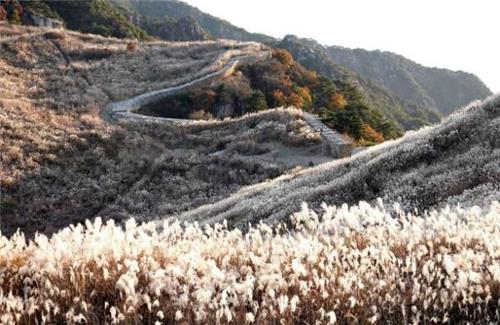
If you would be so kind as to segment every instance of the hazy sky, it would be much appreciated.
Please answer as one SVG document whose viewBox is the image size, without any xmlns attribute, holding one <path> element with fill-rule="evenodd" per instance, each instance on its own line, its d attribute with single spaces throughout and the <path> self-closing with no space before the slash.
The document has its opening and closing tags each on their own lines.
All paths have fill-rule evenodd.
<svg viewBox="0 0 500 325">
<path fill-rule="evenodd" d="M 500 1 L 496 0 L 340 0 L 310 0 L 304 1 L 282 0 L 184 0 L 204 11 L 224 19 L 249 31 L 263 33 L 280 38 L 287 34 L 313 38 L 325 45 L 340 45 L 344 47 L 387 50 L 398 53 L 424 65 L 472 72 L 481 78 L 493 92 L 500 92 L 500 45 L 499 41 L 500 27 Z"/>
</svg>

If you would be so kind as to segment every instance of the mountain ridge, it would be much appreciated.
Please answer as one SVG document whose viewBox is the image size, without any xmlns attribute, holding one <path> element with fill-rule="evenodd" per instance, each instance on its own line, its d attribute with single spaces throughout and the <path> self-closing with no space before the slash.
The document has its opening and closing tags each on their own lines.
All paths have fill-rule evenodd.
<svg viewBox="0 0 500 325">
<path fill-rule="evenodd" d="M 482 99 L 492 94 L 491 90 L 474 74 L 458 70 L 454 71 L 449 69 L 425 66 L 399 54 L 388 51 L 376 50 L 354 49 L 338 46 L 325 47 L 330 58 L 336 62 L 360 74 L 378 82 L 393 93 L 421 105 L 436 109 L 444 115 L 449 115 L 453 109 L 460 107 L 476 99 Z M 444 83 L 447 87 L 443 88 Z"/>
<path fill-rule="evenodd" d="M 291 52 L 301 64 L 331 79 L 338 79 L 354 83 L 360 89 L 367 104 L 382 112 L 385 117 L 395 121 L 401 130 L 415 129 L 438 122 L 442 115 L 446 116 L 455 108 L 463 106 L 475 99 L 482 99 L 492 93 L 474 74 L 440 68 L 429 68 L 395 53 L 384 51 L 371 51 L 334 46 L 324 46 L 313 40 L 288 36 L 280 40 L 261 34 L 251 33 L 228 22 L 206 13 L 184 2 L 175 0 L 157 1 L 103 0 L 61 2 L 60 1 L 39 1 L 24 2 L 27 8 L 36 9 L 50 16 L 61 17 L 71 29 L 100 34 L 106 36 L 145 39 L 156 37 L 171 41 L 208 40 L 218 38 L 225 38 L 243 41 L 257 41 L 285 48 Z M 304 58 L 302 54 L 291 41 L 302 43 L 302 47 L 315 53 L 311 58 Z M 75 18 L 74 12 L 78 12 L 81 17 Z"/>
<path fill-rule="evenodd" d="M 349 80 L 357 85 L 363 94 L 364 98 L 370 106 L 376 107 L 387 117 L 398 122 L 402 129 L 415 129 L 424 125 L 428 125 L 439 121 L 440 115 L 434 110 L 419 106 L 411 102 L 405 100 L 393 94 L 375 81 L 367 78 L 345 67 L 335 63 L 328 55 L 324 47 L 312 39 L 302 38 L 292 35 L 288 35 L 279 42 L 274 43 L 274 46 L 284 48 L 291 52 L 296 58 L 300 62 L 306 67 L 326 76 L 333 79 Z"/>
</svg>

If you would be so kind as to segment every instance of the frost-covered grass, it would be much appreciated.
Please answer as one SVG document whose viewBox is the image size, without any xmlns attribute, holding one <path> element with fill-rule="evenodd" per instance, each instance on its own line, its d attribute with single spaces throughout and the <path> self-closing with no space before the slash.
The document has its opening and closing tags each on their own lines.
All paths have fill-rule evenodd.
<svg viewBox="0 0 500 325">
<path fill-rule="evenodd" d="M 40 235 L 27 244 L 21 234 L 0 240 L 0 322 L 5 324 L 66 323 L 86 322 L 91 324 L 118 323 L 265 323 L 398 323 L 464 322 L 497 323 L 500 319 L 500 203 L 494 202 L 487 208 L 448 208 L 423 215 L 404 214 L 393 207 L 387 208 L 380 202 L 374 206 L 363 203 L 350 207 L 325 207 L 321 217 L 305 206 L 291 217 L 294 229 L 288 230 L 277 224 L 274 229 L 262 224 L 244 234 L 237 230 L 229 230 L 222 224 L 202 228 L 194 224 L 165 223 L 160 231 L 152 224 L 139 226 L 131 219 L 124 229 L 110 222 L 102 224 L 100 220 L 64 229 L 50 238 Z"/>
<path fill-rule="evenodd" d="M 139 43 L 134 51 L 127 50 L 128 41 L 61 30 L 56 33 L 44 29 L 0 24 L 0 192 L 0 231 L 10 235 L 20 227 L 28 236 L 37 231 L 48 233 L 97 216 L 112 217 L 118 221 L 132 217 L 143 220 L 187 210 L 225 198 L 245 185 L 254 184 L 279 175 L 299 164 L 271 160 L 265 161 L 255 155 L 271 150 L 276 143 L 285 147 L 317 148 L 321 139 L 307 127 L 298 111 L 288 110 L 269 111 L 230 121 L 210 122 L 192 126 L 179 127 L 142 123 L 111 125 L 102 120 L 99 112 L 109 102 L 124 99 L 145 92 L 184 83 L 216 70 L 231 57 L 262 52 L 262 47 L 254 43 L 240 43 L 232 41 L 190 42 L 153 42 Z M 72 62 L 69 66 L 53 42 L 57 43 Z"/>
<path fill-rule="evenodd" d="M 500 200 L 500 96 L 496 95 L 483 101 L 475 102 L 458 111 L 440 124 L 409 133 L 399 139 L 378 145 L 346 159 L 336 160 L 303 170 L 293 175 L 288 175 L 251 186 L 219 202 L 194 209 L 176 217 L 182 220 L 215 223 L 227 220 L 230 226 L 244 227 L 247 223 L 265 220 L 272 223 L 286 218 L 300 207 L 300 202 L 305 201 L 316 210 L 324 202 L 330 205 L 355 204 L 362 200 L 372 203 L 380 196 L 386 202 L 399 202 L 405 211 L 437 209 L 447 205 L 478 206 L 486 205 L 493 200 Z"/>
</svg>

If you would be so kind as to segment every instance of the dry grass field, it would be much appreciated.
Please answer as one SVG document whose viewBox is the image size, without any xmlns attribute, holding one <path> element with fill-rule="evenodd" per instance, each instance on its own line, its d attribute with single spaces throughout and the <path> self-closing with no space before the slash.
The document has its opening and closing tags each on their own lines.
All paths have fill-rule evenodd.
<svg viewBox="0 0 500 325">
<path fill-rule="evenodd" d="M 253 43 L 213 42 L 177 43 L 137 43 L 63 31 L 51 31 L 0 25 L 0 324 L 363 324 L 500 324 L 500 96 L 493 97 L 461 109 L 442 123 L 368 149 L 349 158 L 326 162 L 321 137 L 310 130 L 299 110 L 278 108 L 223 121 L 201 121 L 185 125 L 122 122 L 110 125 L 99 116 L 104 105 L 148 91 L 182 83 L 213 70 L 224 58 L 243 53 L 258 53 L 262 47 Z"/>
<path fill-rule="evenodd" d="M 262 47 L 254 43 L 238 43 L 230 41 L 180 43 L 153 42 L 130 45 L 128 41 L 64 31 L 53 31 L 1 25 L 0 56 L 0 182 L 2 187 L 1 212 L 1 231 L 9 235 L 19 227 L 28 234 L 36 231 L 51 232 L 73 223 L 97 216 L 113 217 L 118 220 L 132 216 L 151 219 L 163 214 L 171 214 L 224 198 L 243 186 L 276 177 L 295 166 L 293 160 L 280 159 L 280 151 L 291 151 L 301 157 L 308 155 L 311 161 L 323 161 L 327 158 L 321 153 L 321 141 L 303 122 L 300 112 L 280 110 L 242 118 L 231 122 L 216 122 L 180 127 L 164 125 L 133 124 L 111 125 L 104 122 L 99 115 L 102 108 L 111 101 L 122 100 L 141 93 L 183 83 L 208 73 L 233 55 L 259 53 Z"/>
</svg>

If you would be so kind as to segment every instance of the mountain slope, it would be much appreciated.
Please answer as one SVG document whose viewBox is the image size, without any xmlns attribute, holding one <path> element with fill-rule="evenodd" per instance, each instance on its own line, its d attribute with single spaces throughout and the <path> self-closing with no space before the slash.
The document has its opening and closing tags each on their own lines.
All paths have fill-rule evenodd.
<svg viewBox="0 0 500 325">
<path fill-rule="evenodd" d="M 226 21 L 203 12 L 202 11 L 183 2 L 174 0 L 165 0 L 161 1 L 147 0 L 140 1 L 122 0 L 113 0 L 114 3 L 130 10 L 149 19 L 159 20 L 172 19 L 176 20 L 191 17 L 207 32 L 217 38 L 232 39 L 242 41 L 249 41 L 266 42 L 273 41 L 273 38 L 262 34 L 251 33 L 241 28 L 235 26 Z"/>
<path fill-rule="evenodd" d="M 325 48 L 315 41 L 311 39 L 299 38 L 293 35 L 289 35 L 279 42 L 274 43 L 274 46 L 289 50 L 299 62 L 308 68 L 316 71 L 321 74 L 334 79 L 348 80 L 356 84 L 362 93 L 368 104 L 382 112 L 386 117 L 397 122 L 404 129 L 415 129 L 422 126 L 438 122 L 440 118 L 440 114 L 433 110 L 403 99 L 395 95 L 373 80 L 364 77 L 352 71 L 345 67 L 335 63 L 329 56 Z"/>
<path fill-rule="evenodd" d="M 138 21 L 139 26 L 151 35 L 158 37 L 163 40 L 172 41 L 184 41 L 207 40 L 214 38 L 205 30 L 191 17 L 184 17 L 177 20 L 168 18 L 162 20 L 140 19 Z"/>
<path fill-rule="evenodd" d="M 490 95 L 491 91 L 475 76 L 465 72 L 425 67 L 401 56 L 390 52 L 370 51 L 359 49 L 350 49 L 336 46 L 326 48 L 328 56 L 337 63 L 381 84 L 385 88 L 400 97 L 414 102 L 422 106 L 436 109 L 444 115 L 449 115 L 453 110 L 466 104 L 473 100 L 482 99 Z"/>
<path fill-rule="evenodd" d="M 38 28 L 0 23 L 0 231 L 2 235 L 10 235 L 20 228 L 27 234 L 38 232 L 49 233 L 73 223 L 100 216 L 119 220 L 134 215 L 140 220 L 187 210 L 205 203 L 220 201 L 243 186 L 275 178 L 287 170 L 312 162 L 316 164 L 330 159 L 323 151 L 322 138 L 310 129 L 299 110 L 271 110 L 229 121 L 200 122 L 184 126 L 152 123 L 128 123 L 110 124 L 100 118 L 100 111 L 109 103 L 152 91 L 185 84 L 211 73 L 223 62 L 236 55 L 260 56 L 269 50 L 257 44 L 231 41 L 181 42 L 137 42 L 135 49 L 129 49 L 127 40 L 103 37 L 64 30 L 52 31 Z"/>
<path fill-rule="evenodd" d="M 361 200 L 372 202 L 381 197 L 386 203 L 399 202 L 404 210 L 409 211 L 416 209 L 423 210 L 450 204 L 459 204 L 463 206 L 480 205 L 486 206 L 493 200 L 500 201 L 500 95 L 472 105 L 456 113 L 439 125 L 408 134 L 401 139 L 376 146 L 350 158 L 325 164 L 245 189 L 223 201 L 202 207 L 181 215 L 181 220 L 200 221 L 212 223 L 227 219 L 229 224 L 244 227 L 250 222 L 257 222 L 261 220 L 273 221 L 286 218 L 300 208 L 300 204 L 304 201 L 318 211 L 322 202 L 333 205 L 357 203 Z"/>
<path fill-rule="evenodd" d="M 338 80 L 333 80 L 320 76 L 298 64 L 287 51 L 281 49 L 270 51 L 271 56 L 259 60 L 239 64 L 236 68 L 235 73 L 220 80 L 166 99 L 143 108 L 142 112 L 149 115 L 166 117 L 187 118 L 193 115 L 198 116 L 223 118 L 239 116 L 273 107 L 293 107 L 320 114 L 325 122 L 333 129 L 349 136 L 362 145 L 370 145 L 401 136 L 401 132 L 392 120 L 388 120 L 376 109 L 365 104 L 356 86 L 349 82 Z"/>
<path fill-rule="evenodd" d="M 36 2 L 41 2 L 59 16 L 65 22 L 66 26 L 70 29 L 87 33 L 99 34 L 105 36 L 110 36 L 122 38 L 129 38 L 146 39 L 147 35 L 144 31 L 137 27 L 108 0 L 91 0 L 87 1 L 42 1 L 26 2 L 27 7 L 35 7 Z"/>
</svg>

